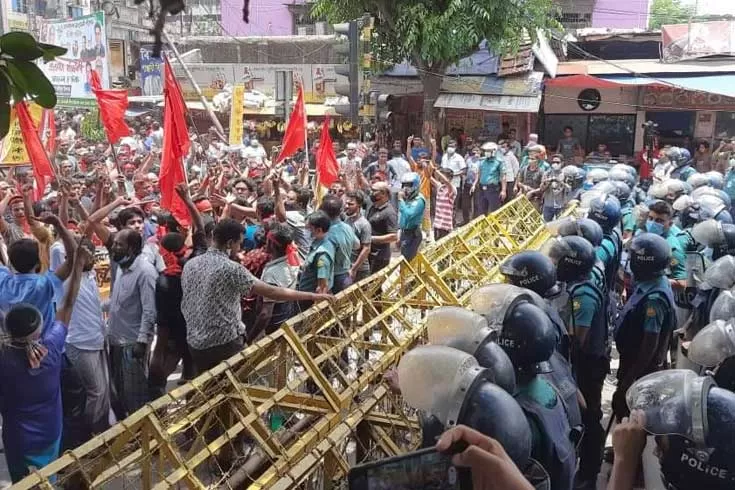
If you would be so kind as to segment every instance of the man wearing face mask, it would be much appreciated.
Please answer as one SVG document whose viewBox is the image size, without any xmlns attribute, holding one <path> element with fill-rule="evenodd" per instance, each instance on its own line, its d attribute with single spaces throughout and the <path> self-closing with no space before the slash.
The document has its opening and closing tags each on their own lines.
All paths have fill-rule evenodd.
<svg viewBox="0 0 735 490">
<path fill-rule="evenodd" d="M 687 272 L 686 269 L 686 255 L 685 250 L 680 240 L 677 236 L 680 230 L 673 224 L 672 209 L 669 204 L 663 201 L 658 201 L 649 206 L 648 219 L 646 223 L 646 231 L 654 234 L 660 236 L 665 239 L 671 248 L 671 257 L 668 276 L 671 285 L 675 292 L 678 290 L 686 287 Z"/>
<path fill-rule="evenodd" d="M 498 209 L 506 197 L 505 163 L 498 155 L 498 146 L 494 143 L 490 142 L 483 145 L 484 159 L 480 162 L 477 174 L 475 180 L 471 189 L 471 193 L 475 195 L 475 211 L 478 216 L 488 214 Z"/>
<path fill-rule="evenodd" d="M 243 148 L 240 153 L 242 158 L 247 161 L 250 160 L 255 160 L 258 164 L 262 164 L 265 162 L 267 155 L 266 150 L 262 146 L 257 139 L 254 138 L 250 140 L 249 145 Z"/>
<path fill-rule="evenodd" d="M 561 214 L 567 201 L 567 196 L 571 189 L 565 182 L 561 170 L 561 155 L 555 155 L 552 159 L 551 168 L 544 176 L 541 184 L 540 191 L 543 196 L 543 217 L 546 222 L 551 221 Z"/>
<path fill-rule="evenodd" d="M 453 139 L 448 142 L 446 150 L 442 157 L 440 168 L 449 170 L 452 172 L 451 183 L 455 190 L 462 189 L 462 182 L 467 172 L 467 165 L 465 159 L 461 155 L 456 152 L 457 148 L 457 141 Z M 459 205 L 459 201 L 456 201 L 456 205 Z"/>
<path fill-rule="evenodd" d="M 363 215 L 362 211 L 365 195 L 360 191 L 348 191 L 346 194 L 345 209 L 346 223 L 351 226 L 359 242 L 353 249 L 352 254 L 352 264 L 349 275 L 353 283 L 358 282 L 371 274 L 368 258 L 370 254 L 372 237 L 371 225 Z"/>
<path fill-rule="evenodd" d="M 508 201 L 512 200 L 514 196 L 515 182 L 520 170 L 520 164 L 515 154 L 511 148 L 508 140 L 500 140 L 499 143 L 501 152 L 503 155 L 505 166 L 505 174 L 507 197 Z"/>
<path fill-rule="evenodd" d="M 366 217 L 371 227 L 371 248 L 369 257 L 370 273 L 374 274 L 382 269 L 390 262 L 391 256 L 390 245 L 398 240 L 397 225 L 398 220 L 396 211 L 390 202 L 390 188 L 387 183 L 381 182 L 372 183 L 369 197 L 372 204 L 367 211 Z"/>
<path fill-rule="evenodd" d="M 143 242 L 141 234 L 131 229 L 124 229 L 115 234 L 110 249 L 110 258 L 117 266 L 115 273 L 115 285 L 112 289 L 111 296 L 105 307 L 109 313 L 110 368 L 111 384 L 116 397 L 113 407 L 119 420 L 125 418 L 149 401 L 147 374 L 148 368 L 148 348 L 153 338 L 156 320 L 155 287 L 158 274 L 155 268 L 142 254 Z"/>
</svg>

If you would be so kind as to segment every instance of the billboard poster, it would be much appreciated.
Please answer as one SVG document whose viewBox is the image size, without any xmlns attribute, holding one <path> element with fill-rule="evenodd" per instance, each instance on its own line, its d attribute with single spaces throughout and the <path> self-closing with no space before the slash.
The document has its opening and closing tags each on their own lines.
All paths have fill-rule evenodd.
<svg viewBox="0 0 735 490">
<path fill-rule="evenodd" d="M 89 99 L 94 98 L 89 82 L 89 78 L 92 70 L 97 71 L 102 81 L 103 88 L 109 88 L 109 56 L 103 11 L 81 17 L 72 20 L 46 22 L 41 26 L 40 41 L 57 45 L 67 48 L 67 54 L 40 66 L 55 88 L 60 105 L 76 106 L 88 104 Z"/>
<path fill-rule="evenodd" d="M 7 166 L 22 165 L 26 165 L 30 162 L 16 113 L 15 109 L 11 107 L 9 132 L 0 143 L 0 165 Z M 34 103 L 28 103 L 29 113 L 36 127 L 40 128 L 44 109 L 40 106 Z"/>
<path fill-rule="evenodd" d="M 244 92 L 245 94 L 244 86 L 240 84 L 233 86 L 231 105 L 230 121 L 229 136 L 229 145 L 241 145 L 243 140 Z"/>
<path fill-rule="evenodd" d="M 735 22 L 729 21 L 716 21 L 712 22 L 698 22 L 687 24 L 662 25 L 662 62 L 671 63 L 683 60 L 699 58 L 717 55 L 726 56 L 735 56 Z"/>
<path fill-rule="evenodd" d="M 163 81 L 162 77 L 163 67 L 163 62 L 161 58 L 152 56 L 153 46 L 147 45 L 140 48 L 140 70 L 142 95 L 147 96 L 152 96 L 161 95 L 163 90 Z"/>
</svg>

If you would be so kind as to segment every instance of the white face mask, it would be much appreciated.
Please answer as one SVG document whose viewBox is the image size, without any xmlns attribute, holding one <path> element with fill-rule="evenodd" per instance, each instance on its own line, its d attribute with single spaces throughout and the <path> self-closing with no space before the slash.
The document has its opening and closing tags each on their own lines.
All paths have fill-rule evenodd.
<svg viewBox="0 0 735 490">
<path fill-rule="evenodd" d="M 561 164 L 559 163 L 552 163 L 551 168 L 554 170 L 559 170 L 561 168 Z"/>
<path fill-rule="evenodd" d="M 453 155 L 455 153 L 456 149 L 453 147 L 448 147 L 447 150 L 446 149 L 448 155 Z"/>
<path fill-rule="evenodd" d="M 493 152 L 491 151 L 486 151 L 485 152 L 484 151 L 485 157 L 489 158 L 493 157 Z"/>
</svg>

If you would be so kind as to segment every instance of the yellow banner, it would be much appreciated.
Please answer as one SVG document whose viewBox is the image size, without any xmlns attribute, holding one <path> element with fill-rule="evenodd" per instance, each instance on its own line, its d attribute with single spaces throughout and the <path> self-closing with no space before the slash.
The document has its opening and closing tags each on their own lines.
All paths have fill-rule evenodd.
<svg viewBox="0 0 735 490">
<path fill-rule="evenodd" d="M 22 136 L 15 109 L 11 107 L 9 132 L 0 144 L 0 165 L 25 165 L 30 163 L 30 162 Z M 28 104 L 30 114 L 37 128 L 40 124 L 43 113 L 43 108 L 35 103 Z"/>
<path fill-rule="evenodd" d="M 229 137 L 229 145 L 241 145 L 243 141 L 243 127 L 244 99 L 245 89 L 244 85 L 233 85 Z"/>
</svg>

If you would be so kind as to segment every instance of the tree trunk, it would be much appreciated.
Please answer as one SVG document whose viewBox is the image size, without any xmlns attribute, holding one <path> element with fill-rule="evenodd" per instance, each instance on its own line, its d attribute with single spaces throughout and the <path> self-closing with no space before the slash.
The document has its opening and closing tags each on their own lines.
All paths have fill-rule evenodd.
<svg viewBox="0 0 735 490">
<path fill-rule="evenodd" d="M 446 67 L 443 65 L 439 66 L 431 66 L 430 70 L 419 72 L 424 91 L 422 136 L 427 144 L 430 138 L 434 138 L 438 139 L 438 129 L 436 113 L 434 105 L 439 95 L 443 76 L 439 75 L 443 73 Z"/>
</svg>

